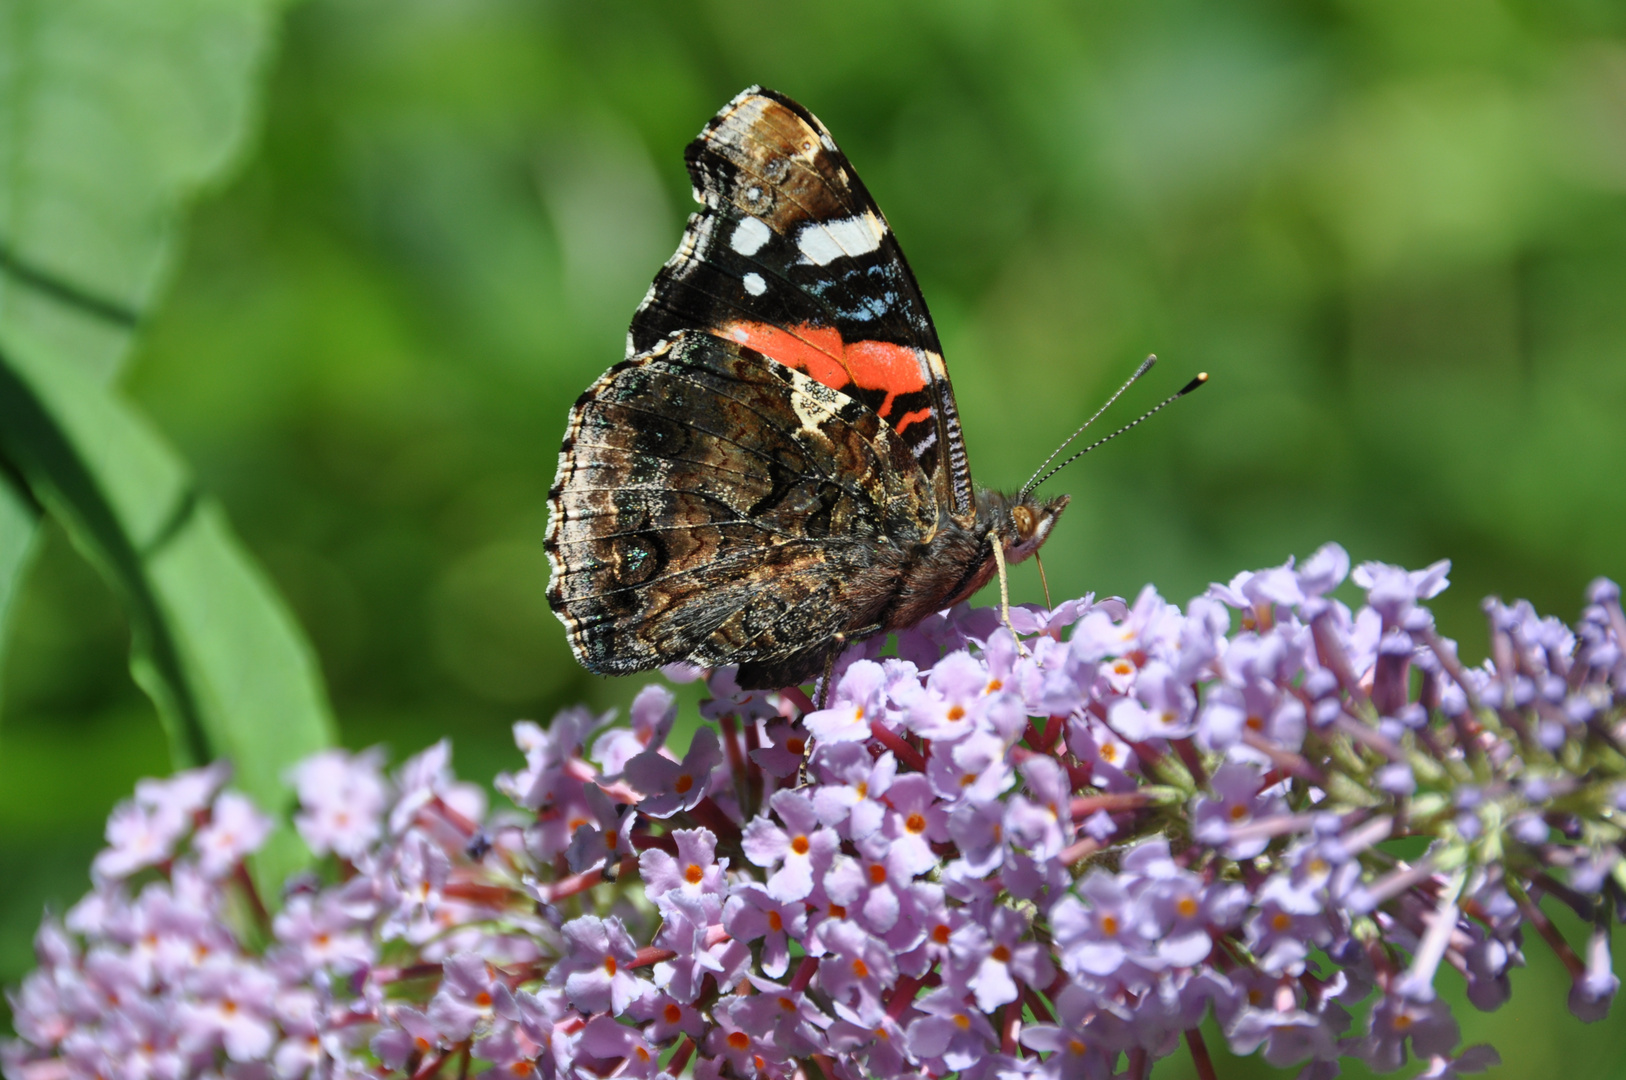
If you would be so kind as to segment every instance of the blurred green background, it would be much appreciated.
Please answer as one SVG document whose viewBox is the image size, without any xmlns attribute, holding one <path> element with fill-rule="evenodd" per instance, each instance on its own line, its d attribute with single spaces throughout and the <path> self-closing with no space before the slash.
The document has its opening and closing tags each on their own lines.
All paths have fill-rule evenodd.
<svg viewBox="0 0 1626 1080">
<path fill-rule="evenodd" d="M 1055 594 L 1133 593 L 1148 581 L 1181 602 L 1213 581 L 1339 540 L 1353 555 L 1417 566 L 1450 557 L 1453 584 L 1435 608 L 1470 659 L 1483 656 L 1482 595 L 1522 596 L 1569 620 L 1593 575 L 1626 576 L 1626 6 L 1614 0 L 1189 3 L 546 3 L 535 0 L 311 0 L 287 10 L 257 137 L 241 169 L 195 209 L 176 274 L 122 382 L 218 497 L 315 642 L 347 744 L 389 743 L 398 758 L 451 733 L 462 773 L 480 780 L 513 763 L 508 724 L 578 700 L 624 704 L 643 680 L 608 683 L 578 669 L 545 602 L 544 507 L 568 404 L 622 352 L 627 321 L 692 208 L 681 150 L 718 107 L 752 81 L 792 94 L 824 119 L 865 179 L 909 255 L 940 328 L 979 482 L 1013 488 L 1150 351 L 1163 363 L 1119 408 L 1125 418 L 1205 369 L 1210 388 L 1050 482 L 1076 500 L 1045 551 Z M 78 897 L 107 812 L 140 775 L 168 770 L 154 709 L 129 681 L 127 624 L 106 586 L 53 527 L 18 602 L 0 686 L 0 982 L 16 982 L 42 907 Z M 1470 1020 L 1469 1041 L 1496 1036 L 1511 1075 L 1626 1075 L 1618 1022 L 1585 1029 L 1562 1009 L 1564 975 L 1535 945 L 1508 1011 Z M 1018 599 L 1040 599 L 1035 573 L 1016 571 Z"/>
</svg>

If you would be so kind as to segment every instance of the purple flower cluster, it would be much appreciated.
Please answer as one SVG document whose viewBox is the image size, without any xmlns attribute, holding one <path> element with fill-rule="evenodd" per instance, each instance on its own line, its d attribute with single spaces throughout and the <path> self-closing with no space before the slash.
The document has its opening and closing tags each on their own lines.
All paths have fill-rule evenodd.
<svg viewBox="0 0 1626 1080">
<path fill-rule="evenodd" d="M 496 781 L 516 808 L 488 813 L 481 792 L 452 778 L 443 742 L 386 778 L 377 755 L 325 752 L 298 767 L 296 827 L 322 863 L 289 884 L 274 917 L 260 905 L 244 863 L 272 825 L 209 770 L 144 784 L 111 818 L 92 893 L 38 937 L 39 966 L 12 996 L 18 1034 L 0 1059 L 10 1080 L 294 1080 L 307 1076 L 679 1077 L 791 1080 L 962 1076 L 970 1080 L 1138 1078 L 1185 1041 L 1202 1076 L 1214 1075 L 1198 1025 L 1212 1015 L 1231 1050 L 1331 1078 L 1349 1056 L 1383 1072 L 1416 1058 L 1431 1078 L 1478 1072 L 1497 1060 L 1489 1047 L 1467 1047 L 1433 984 L 1442 964 L 1457 970 L 1478 1009 L 1503 1005 L 1530 927 L 1572 972 L 1571 1011 L 1587 1021 L 1604 1015 L 1616 992 L 1607 937 L 1626 877 L 1618 815 L 1626 809 L 1626 622 L 1615 585 L 1598 581 L 1575 628 L 1490 600 L 1491 659 L 1467 668 L 1422 603 L 1446 587 L 1446 563 L 1418 572 L 1350 560 L 1330 544 L 1305 563 L 1242 574 L 1179 610 L 1156 595 L 1011 611 L 1016 637 L 991 610 L 960 608 L 844 657 L 820 710 L 800 691 L 741 692 L 728 669 L 710 673 L 704 723 L 682 753 L 668 745 L 677 710 L 666 688 L 645 687 L 624 726 L 578 709 L 514 729 L 525 767 Z M 1537 905 L 1545 897 L 1576 911 L 1594 930 L 1573 948 Z M 1358 611 L 1329 596 L 1348 577 L 1367 594 Z"/>
</svg>

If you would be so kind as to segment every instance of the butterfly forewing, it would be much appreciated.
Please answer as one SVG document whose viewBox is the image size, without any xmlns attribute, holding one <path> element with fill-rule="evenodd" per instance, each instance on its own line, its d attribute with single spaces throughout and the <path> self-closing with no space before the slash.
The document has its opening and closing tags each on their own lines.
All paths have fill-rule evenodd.
<svg viewBox="0 0 1626 1080">
<path fill-rule="evenodd" d="M 646 352 L 675 331 L 698 329 L 738 342 L 862 402 L 897 433 L 929 480 L 936 505 L 960 517 L 972 513 L 972 487 L 954 400 L 935 331 L 911 271 L 885 219 L 821 123 L 801 106 L 772 92 L 752 87 L 722 109 L 685 153 L 698 198 L 706 208 L 692 217 L 679 249 L 660 272 L 629 330 L 629 357 Z"/>
</svg>

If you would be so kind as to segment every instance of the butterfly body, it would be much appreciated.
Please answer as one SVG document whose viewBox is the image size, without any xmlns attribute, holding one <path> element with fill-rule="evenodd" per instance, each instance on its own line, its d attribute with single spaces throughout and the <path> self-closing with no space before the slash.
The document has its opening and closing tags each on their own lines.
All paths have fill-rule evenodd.
<svg viewBox="0 0 1626 1080">
<path fill-rule="evenodd" d="M 632 320 L 626 358 L 584 393 L 572 410 L 549 506 L 550 603 L 565 624 L 577 658 L 592 671 L 619 675 L 681 660 L 707 667 L 739 663 L 742 688 L 786 687 L 816 676 L 846 643 L 913 624 L 977 591 L 1006 562 L 1022 561 L 1042 544 L 1067 501 L 995 494 L 972 485 L 950 383 L 924 302 L 890 229 L 822 124 L 781 95 L 752 88 L 719 113 L 686 153 L 698 200 L 705 204 Z"/>
</svg>

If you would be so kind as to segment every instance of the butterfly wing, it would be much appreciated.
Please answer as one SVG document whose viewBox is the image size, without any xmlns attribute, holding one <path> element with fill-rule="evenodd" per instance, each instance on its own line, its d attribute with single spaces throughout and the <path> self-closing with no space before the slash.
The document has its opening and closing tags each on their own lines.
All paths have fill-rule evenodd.
<svg viewBox="0 0 1626 1080">
<path fill-rule="evenodd" d="M 957 411 L 936 333 L 912 273 L 884 217 L 823 125 L 800 105 L 772 91 L 751 87 L 718 113 L 685 153 L 702 211 L 692 216 L 681 245 L 657 277 L 629 329 L 628 356 L 643 353 L 674 331 L 697 329 L 741 343 L 869 406 L 904 442 L 931 485 L 931 495 L 941 509 L 963 517 L 973 512 L 973 492 Z"/>
<path fill-rule="evenodd" d="M 812 675 L 842 641 L 837 635 L 874 626 L 896 600 L 899 571 L 914 543 L 929 538 L 937 525 L 930 485 L 905 440 L 867 405 L 736 342 L 698 332 L 680 333 L 608 371 L 572 409 L 551 502 L 547 546 L 552 572 L 548 595 L 583 666 L 603 674 L 622 674 L 680 660 L 706 666 L 742 663 L 742 685 L 785 685 Z"/>
</svg>

